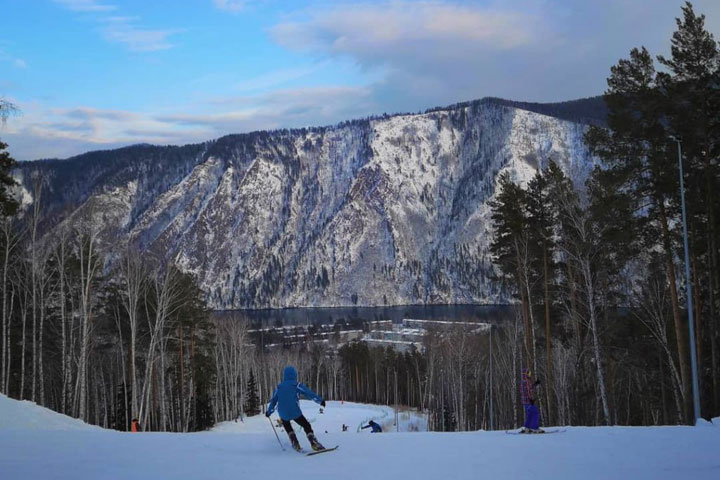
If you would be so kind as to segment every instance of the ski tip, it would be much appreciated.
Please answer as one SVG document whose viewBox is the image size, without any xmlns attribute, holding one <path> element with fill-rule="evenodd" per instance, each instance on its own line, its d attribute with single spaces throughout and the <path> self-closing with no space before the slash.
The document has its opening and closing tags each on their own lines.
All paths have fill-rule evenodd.
<svg viewBox="0 0 720 480">
<path fill-rule="evenodd" d="M 314 451 L 307 453 L 306 456 L 310 456 L 328 452 L 336 450 L 339 446 L 340 445 L 330 448 L 326 448 L 322 450 Z"/>
</svg>

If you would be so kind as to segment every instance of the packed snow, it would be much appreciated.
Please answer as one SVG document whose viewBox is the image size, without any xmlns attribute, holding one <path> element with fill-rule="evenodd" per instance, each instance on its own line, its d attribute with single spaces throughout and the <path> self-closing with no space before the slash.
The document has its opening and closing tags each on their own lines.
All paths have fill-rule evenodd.
<svg viewBox="0 0 720 480">
<path fill-rule="evenodd" d="M 11 399 L 4 395 L 0 394 L 0 432 L 4 433 L 15 430 L 38 430 L 42 431 L 51 430 L 69 431 L 74 430 L 82 430 L 105 431 L 99 427 L 90 425 L 78 419 L 59 414 L 49 409 L 39 406 L 32 402 L 28 401 L 19 401 Z"/>
<path fill-rule="evenodd" d="M 219 424 L 213 431 L 188 434 L 154 433 L 125 433 L 99 429 L 25 402 L 19 402 L 0 396 L 0 470 L 3 479 L 224 479 L 366 479 L 476 479 L 480 478 L 587 479 L 720 479 L 720 458 L 717 452 L 720 436 L 717 420 L 702 427 L 569 427 L 565 432 L 547 435 L 507 435 L 503 432 L 431 433 L 391 432 L 378 434 L 358 433 L 357 427 L 371 417 L 387 422 L 393 414 L 392 408 L 346 403 L 330 402 L 322 415 L 315 403 L 302 405 L 320 440 L 327 446 L 341 445 L 336 451 L 307 458 L 289 449 L 286 435 L 278 429 L 286 451 L 281 449 L 269 423 L 263 416 Z M 422 420 L 421 416 L 407 415 L 407 424 Z M 351 426 L 347 432 L 338 431 L 338 423 Z M 308 448 L 304 435 L 299 435 L 301 443 Z"/>
<path fill-rule="evenodd" d="M 398 425 L 395 424 L 396 412 L 392 407 L 335 401 L 328 401 L 326 408 L 322 409 L 314 402 L 307 400 L 300 400 L 301 408 L 317 435 L 328 433 L 342 433 L 343 424 L 348 427 L 347 432 L 369 433 L 369 429 L 362 429 L 371 419 L 380 425 L 384 432 L 415 432 L 427 430 L 427 424 L 426 417 L 413 411 L 401 410 L 397 411 Z M 263 414 L 236 421 L 222 422 L 212 429 L 213 432 L 228 433 L 268 433 L 270 426 Z M 303 430 L 293 423 L 299 434 Z M 273 415 L 272 419 L 277 422 L 277 415 Z M 300 434 L 299 438 L 303 439 L 304 435 Z M 278 430 L 278 434 L 285 431 Z"/>
</svg>

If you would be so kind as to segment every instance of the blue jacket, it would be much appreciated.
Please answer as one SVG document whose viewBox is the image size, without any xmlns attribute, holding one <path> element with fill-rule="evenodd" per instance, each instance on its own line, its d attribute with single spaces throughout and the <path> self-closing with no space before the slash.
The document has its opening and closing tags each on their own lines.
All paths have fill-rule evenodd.
<svg viewBox="0 0 720 480">
<path fill-rule="evenodd" d="M 367 428 L 371 428 L 372 429 L 372 433 L 381 433 L 382 429 L 380 425 L 375 422 L 371 420 L 368 425 L 361 427 L 363 429 Z"/>
<path fill-rule="evenodd" d="M 297 382 L 297 372 L 293 366 L 288 366 L 284 368 L 283 376 L 283 380 L 277 387 L 272 397 L 267 409 L 268 414 L 272 414 L 277 406 L 280 418 L 287 421 L 295 419 L 302 415 L 299 405 L 299 393 L 319 404 L 323 402 L 322 398 L 303 384 Z"/>
</svg>

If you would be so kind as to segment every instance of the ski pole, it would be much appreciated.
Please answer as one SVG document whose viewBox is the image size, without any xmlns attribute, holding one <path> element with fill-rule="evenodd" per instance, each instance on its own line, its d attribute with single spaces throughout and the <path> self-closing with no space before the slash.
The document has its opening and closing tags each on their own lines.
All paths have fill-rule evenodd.
<svg viewBox="0 0 720 480">
<path fill-rule="evenodd" d="M 274 425 L 270 417 L 267 417 L 269 421 L 277 439 L 280 445 L 282 450 L 285 451 L 285 449 L 281 441 L 280 440 Z"/>
</svg>

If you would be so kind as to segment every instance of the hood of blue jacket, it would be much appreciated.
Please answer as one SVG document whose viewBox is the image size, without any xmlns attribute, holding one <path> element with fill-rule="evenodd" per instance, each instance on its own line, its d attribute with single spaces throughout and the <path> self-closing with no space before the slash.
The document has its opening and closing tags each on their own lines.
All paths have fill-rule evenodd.
<svg viewBox="0 0 720 480">
<path fill-rule="evenodd" d="M 296 369 L 292 366 L 286 366 L 283 373 L 283 381 L 297 382 L 297 373 Z"/>
</svg>

